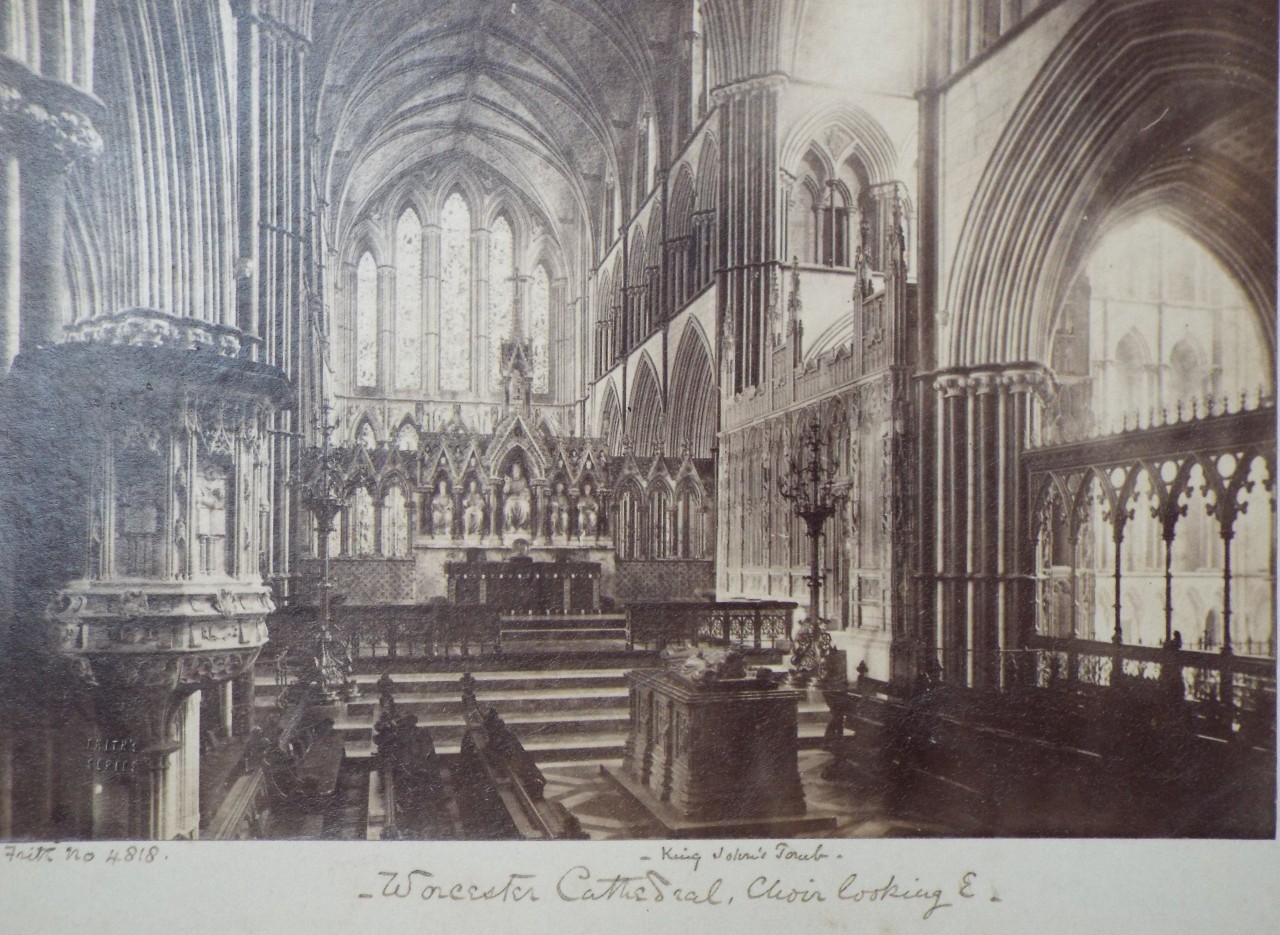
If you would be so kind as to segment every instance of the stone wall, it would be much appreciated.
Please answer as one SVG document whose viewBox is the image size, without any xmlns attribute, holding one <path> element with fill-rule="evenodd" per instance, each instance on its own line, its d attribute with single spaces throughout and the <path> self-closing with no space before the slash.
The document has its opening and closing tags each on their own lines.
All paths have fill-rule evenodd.
<svg viewBox="0 0 1280 935">
<path fill-rule="evenodd" d="M 619 605 L 638 602 L 683 601 L 702 599 L 714 590 L 714 565 L 713 561 L 661 560 L 657 561 L 618 561 L 614 582 L 615 598 Z"/>
</svg>

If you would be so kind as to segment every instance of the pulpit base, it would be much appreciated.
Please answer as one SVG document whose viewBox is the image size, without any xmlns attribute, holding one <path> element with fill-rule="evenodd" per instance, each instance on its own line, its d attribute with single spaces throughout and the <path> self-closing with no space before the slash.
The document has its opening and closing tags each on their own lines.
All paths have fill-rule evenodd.
<svg viewBox="0 0 1280 935">
<path fill-rule="evenodd" d="M 711 820 L 697 820 L 684 817 L 672 806 L 656 799 L 645 787 L 629 777 L 625 770 L 601 765 L 600 771 L 647 811 L 657 824 L 663 828 L 666 837 L 676 839 L 748 838 L 753 837 L 777 838 L 830 830 L 836 828 L 836 817 L 832 815 L 811 814 L 795 816 L 758 817 L 739 819 Z"/>
</svg>

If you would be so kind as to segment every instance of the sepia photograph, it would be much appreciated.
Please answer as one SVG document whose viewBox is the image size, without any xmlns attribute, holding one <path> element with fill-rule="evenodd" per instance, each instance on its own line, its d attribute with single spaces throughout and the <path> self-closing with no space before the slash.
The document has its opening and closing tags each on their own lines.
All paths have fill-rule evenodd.
<svg viewBox="0 0 1280 935">
<path fill-rule="evenodd" d="M 733 905 L 865 913 L 828 918 L 830 927 L 946 923 L 971 903 L 997 914 L 1001 890 L 977 864 L 929 862 L 989 845 L 1099 848 L 1072 872 L 1095 873 L 1158 840 L 1183 842 L 1199 860 L 1276 861 L 1276 440 L 1277 6 L 1260 0 L 0 0 L 0 893 L 50 882 L 123 896 L 184 864 L 276 880 L 283 862 L 385 861 L 341 884 L 347 912 L 412 901 Z M 881 874 L 858 859 L 909 853 Z"/>
</svg>

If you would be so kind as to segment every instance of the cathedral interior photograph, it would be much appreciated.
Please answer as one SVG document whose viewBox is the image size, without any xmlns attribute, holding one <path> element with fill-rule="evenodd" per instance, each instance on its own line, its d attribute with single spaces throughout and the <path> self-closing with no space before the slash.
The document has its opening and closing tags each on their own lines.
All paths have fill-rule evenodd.
<svg viewBox="0 0 1280 935">
<path fill-rule="evenodd" d="M 473 841 L 770 838 L 1276 838 L 1276 444 L 1277 4 L 1258 0 L 0 0 L 0 841 Z"/>
</svg>

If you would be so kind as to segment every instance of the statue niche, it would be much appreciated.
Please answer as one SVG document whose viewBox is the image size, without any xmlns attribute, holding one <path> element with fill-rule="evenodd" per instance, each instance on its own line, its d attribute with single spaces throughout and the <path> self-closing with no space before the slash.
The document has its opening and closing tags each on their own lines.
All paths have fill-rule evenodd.
<svg viewBox="0 0 1280 935">
<path fill-rule="evenodd" d="M 514 534 L 521 533 L 529 534 L 531 530 L 531 492 L 530 485 L 520 461 L 516 460 L 512 462 L 507 475 L 504 479 L 502 488 L 503 496 L 502 516 L 504 533 Z"/>
<path fill-rule="evenodd" d="M 599 533 L 598 524 L 600 504 L 598 499 L 593 492 L 593 485 L 588 482 L 583 485 L 577 504 L 578 524 L 579 536 L 583 539 L 592 539 L 597 538 Z"/>
<path fill-rule="evenodd" d="M 436 491 L 430 502 L 430 527 L 431 535 L 438 538 L 452 537 L 455 511 L 453 494 L 446 479 L 441 478 L 438 482 Z"/>
<path fill-rule="evenodd" d="M 570 502 L 566 492 L 566 485 L 562 480 L 558 480 L 548 504 L 550 531 L 551 537 L 566 539 L 570 533 Z"/>
<path fill-rule="evenodd" d="M 164 557 L 160 539 L 164 513 L 162 502 L 165 475 L 157 452 L 134 447 L 123 453 L 116 462 L 116 523 L 115 572 L 122 577 L 157 577 Z"/>
<path fill-rule="evenodd" d="M 486 512 L 485 499 L 479 488 L 478 482 L 473 478 L 468 481 L 467 490 L 463 500 L 463 512 L 464 534 L 469 538 L 478 538 L 483 536 Z"/>
<path fill-rule="evenodd" d="M 227 543 L 228 471 L 215 463 L 205 463 L 197 474 L 195 484 L 195 533 L 198 546 L 197 569 L 199 574 L 205 576 L 225 575 L 227 566 Z"/>
</svg>

